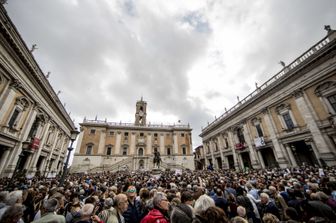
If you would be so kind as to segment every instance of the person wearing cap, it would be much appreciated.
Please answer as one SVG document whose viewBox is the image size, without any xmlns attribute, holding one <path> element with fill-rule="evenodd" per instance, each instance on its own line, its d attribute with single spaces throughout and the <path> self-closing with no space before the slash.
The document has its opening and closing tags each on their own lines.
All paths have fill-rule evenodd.
<svg viewBox="0 0 336 223">
<path fill-rule="evenodd" d="M 140 216 L 140 208 L 141 204 L 140 204 L 139 200 L 136 199 L 137 195 L 135 186 L 129 186 L 126 192 L 126 193 L 128 200 L 128 207 L 127 211 L 123 213 L 124 218 L 126 223 L 138 223 L 141 221 Z"/>
</svg>

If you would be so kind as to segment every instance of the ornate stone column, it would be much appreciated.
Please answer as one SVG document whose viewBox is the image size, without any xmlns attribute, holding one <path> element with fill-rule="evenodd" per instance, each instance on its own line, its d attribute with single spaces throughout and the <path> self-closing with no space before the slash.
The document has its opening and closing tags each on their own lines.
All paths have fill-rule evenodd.
<svg viewBox="0 0 336 223">
<path fill-rule="evenodd" d="M 244 123 L 243 125 L 244 131 L 243 131 L 246 142 L 249 148 L 251 161 L 251 165 L 255 168 L 259 169 L 260 167 L 260 165 L 258 161 L 258 158 L 252 144 L 252 139 L 251 135 L 250 130 L 247 123 L 245 122 Z"/>
<path fill-rule="evenodd" d="M 275 154 L 274 154 L 276 159 L 278 163 L 281 168 L 285 168 L 288 166 L 288 162 L 285 157 L 282 150 L 279 142 L 276 136 L 276 131 L 274 123 L 270 113 L 269 112 L 268 108 L 265 108 L 262 112 L 264 116 L 265 123 L 267 127 L 268 131 L 269 129 L 270 138 L 274 147 Z"/>
<path fill-rule="evenodd" d="M 295 101 L 300 112 L 307 125 L 307 126 L 311 133 L 313 139 L 316 145 L 317 151 L 314 151 L 316 156 L 316 157 L 320 158 L 325 161 L 328 166 L 336 165 L 336 157 L 331 151 L 317 124 L 315 119 L 316 115 L 314 112 L 314 110 L 310 104 L 310 103 L 305 94 L 301 89 L 298 90 L 296 90 L 293 94 L 295 98 Z"/>
<path fill-rule="evenodd" d="M 117 131 L 116 138 L 115 154 L 115 155 L 119 155 L 122 153 L 120 152 L 121 146 L 121 132 L 119 131 Z"/>
<path fill-rule="evenodd" d="M 287 152 L 292 166 L 295 167 L 297 166 L 297 163 L 293 154 L 292 149 L 291 149 L 289 144 L 284 144 L 284 146 Z"/>
<path fill-rule="evenodd" d="M 238 170 L 239 168 L 239 164 L 237 155 L 235 147 L 235 140 L 232 128 L 231 127 L 228 131 L 228 141 L 230 145 L 232 151 L 234 162 L 235 169 Z"/>
<path fill-rule="evenodd" d="M 213 141 L 213 139 L 210 139 L 209 143 L 210 147 L 210 149 L 212 160 L 213 167 L 217 169 L 218 167 L 214 154 L 214 146 L 215 148 Z"/>
<path fill-rule="evenodd" d="M 106 155 L 105 151 L 106 141 L 106 129 L 102 129 L 100 132 L 100 136 L 98 148 L 97 155 Z M 131 135 L 131 139 L 132 141 L 132 137 Z"/>
</svg>

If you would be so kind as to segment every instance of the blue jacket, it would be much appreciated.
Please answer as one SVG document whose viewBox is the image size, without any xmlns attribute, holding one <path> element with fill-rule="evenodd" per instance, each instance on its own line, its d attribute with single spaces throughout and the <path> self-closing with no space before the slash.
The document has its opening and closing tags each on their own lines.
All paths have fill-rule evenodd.
<svg viewBox="0 0 336 223">
<path fill-rule="evenodd" d="M 140 207 L 140 201 L 139 201 L 135 199 L 134 204 L 133 206 L 129 200 L 128 203 L 128 207 L 127 211 L 123 213 L 123 217 L 125 218 L 125 222 L 128 223 L 140 223 L 141 219 Z"/>
</svg>

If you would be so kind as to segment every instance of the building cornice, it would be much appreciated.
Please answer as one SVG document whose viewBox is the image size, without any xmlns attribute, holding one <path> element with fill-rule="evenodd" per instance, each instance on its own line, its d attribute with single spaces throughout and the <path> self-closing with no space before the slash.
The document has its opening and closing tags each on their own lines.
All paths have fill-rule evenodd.
<svg viewBox="0 0 336 223">
<path fill-rule="evenodd" d="M 47 99 L 51 106 L 62 115 L 65 120 L 67 124 L 71 129 L 75 128 L 74 124 L 65 109 L 46 77 L 44 75 L 41 69 L 30 51 L 14 25 L 8 15 L 3 5 L 0 3 L 0 32 L 2 36 L 10 46 L 9 50 L 14 51 L 13 58 L 17 59 L 17 63 L 34 85 L 40 92 L 43 95 L 47 94 Z"/>
</svg>

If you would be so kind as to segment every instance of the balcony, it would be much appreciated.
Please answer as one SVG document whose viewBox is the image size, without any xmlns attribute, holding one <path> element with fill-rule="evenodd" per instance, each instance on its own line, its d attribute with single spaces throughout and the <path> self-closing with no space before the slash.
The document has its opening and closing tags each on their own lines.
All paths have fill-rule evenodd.
<svg viewBox="0 0 336 223">
<path fill-rule="evenodd" d="M 239 143 L 235 144 L 235 149 L 238 150 L 244 150 L 246 148 L 246 144 L 244 143 Z"/>
<path fill-rule="evenodd" d="M 40 139 L 36 137 L 31 137 L 33 138 L 28 139 L 24 142 L 22 144 L 22 149 L 33 153 L 39 149 L 40 143 Z"/>
</svg>

